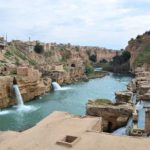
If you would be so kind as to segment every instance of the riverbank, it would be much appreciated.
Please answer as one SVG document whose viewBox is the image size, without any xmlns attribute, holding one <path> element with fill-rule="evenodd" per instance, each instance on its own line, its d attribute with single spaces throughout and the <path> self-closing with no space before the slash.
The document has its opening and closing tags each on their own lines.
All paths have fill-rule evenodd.
<svg viewBox="0 0 150 150">
<path fill-rule="evenodd" d="M 99 133 L 94 131 L 90 132 L 86 132 L 94 125 L 92 124 L 96 122 L 100 119 L 98 118 L 92 118 L 90 117 L 82 118 L 68 114 L 69 113 L 59 112 L 54 112 L 54 113 L 50 115 L 43 120 L 34 127 L 30 129 L 20 133 L 7 131 L 8 132 L 0 132 L 0 149 L 5 150 L 17 150 L 18 148 L 21 150 L 29 149 L 30 150 L 48 150 L 46 149 L 63 150 L 68 149 L 68 146 L 60 145 L 59 145 L 55 143 L 61 140 L 61 139 L 67 135 L 70 135 L 79 137 L 79 140 L 73 145 L 71 149 L 76 150 L 90 150 L 94 149 L 117 150 L 125 149 L 130 150 L 136 149 L 137 150 L 146 150 L 148 149 L 146 148 L 150 146 L 150 139 L 148 138 L 135 138 L 124 136 L 123 137 L 117 136 L 112 135 L 104 133 Z M 40 140 L 43 139 L 45 140 Z"/>
</svg>

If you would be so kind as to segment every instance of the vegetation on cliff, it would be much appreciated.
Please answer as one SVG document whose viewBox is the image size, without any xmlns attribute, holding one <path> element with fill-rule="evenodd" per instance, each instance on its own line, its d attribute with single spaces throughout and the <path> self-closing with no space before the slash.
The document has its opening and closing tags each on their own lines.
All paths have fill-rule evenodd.
<svg viewBox="0 0 150 150">
<path fill-rule="evenodd" d="M 144 49 L 138 56 L 135 60 L 134 65 L 137 66 L 142 66 L 144 63 L 149 64 L 150 64 L 150 45 L 146 46 L 145 45 Z"/>
<path fill-rule="evenodd" d="M 38 42 L 37 42 L 34 48 L 34 50 L 35 52 L 40 54 L 44 52 L 44 50 L 43 45 L 42 45 Z"/>
<path fill-rule="evenodd" d="M 143 35 L 139 35 L 134 39 L 132 38 L 128 43 L 128 45 L 126 49 L 128 51 L 131 53 L 131 58 L 130 60 L 131 68 L 133 68 L 133 69 L 139 66 L 141 66 L 145 64 L 150 64 L 150 31 L 145 32 Z"/>
<path fill-rule="evenodd" d="M 117 73 L 124 73 L 129 72 L 130 68 L 130 66 L 129 61 L 131 56 L 130 52 L 126 51 L 123 51 L 121 55 L 118 54 L 117 56 L 113 57 L 113 60 L 112 61 L 108 63 L 104 63 L 103 67 L 105 71 L 106 70 L 111 71 Z"/>
</svg>

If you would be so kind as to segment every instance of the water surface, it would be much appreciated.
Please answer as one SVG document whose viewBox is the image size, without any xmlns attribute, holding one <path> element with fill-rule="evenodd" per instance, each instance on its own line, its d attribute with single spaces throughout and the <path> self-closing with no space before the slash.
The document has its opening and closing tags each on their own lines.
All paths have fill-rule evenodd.
<svg viewBox="0 0 150 150">
<path fill-rule="evenodd" d="M 48 93 L 45 95 L 41 97 L 37 98 L 33 101 L 26 103 L 28 109 L 24 110 L 19 110 L 14 107 L 4 110 L 0 113 L 0 130 L 13 130 L 20 131 L 28 128 L 33 126 L 37 123 L 42 119 L 54 111 L 63 111 L 78 115 L 85 115 L 85 112 L 86 104 L 89 99 L 104 98 L 111 99 L 114 103 L 115 96 L 114 94 L 116 91 L 125 90 L 128 83 L 131 79 L 131 77 L 127 76 L 115 75 L 111 74 L 102 78 L 94 79 L 93 79 L 87 82 L 83 82 L 74 84 L 68 86 L 67 90 L 62 90 Z"/>
</svg>

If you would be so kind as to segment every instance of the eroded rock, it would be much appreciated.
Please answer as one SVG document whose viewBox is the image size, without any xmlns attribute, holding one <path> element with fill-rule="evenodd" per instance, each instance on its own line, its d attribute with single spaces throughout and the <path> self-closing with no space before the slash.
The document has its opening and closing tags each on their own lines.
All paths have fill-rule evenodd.
<svg viewBox="0 0 150 150">
<path fill-rule="evenodd" d="M 133 94 L 132 92 L 128 91 L 118 91 L 120 92 L 116 92 L 115 95 L 116 99 L 115 97 L 116 101 L 116 103 L 124 103 L 131 102 L 131 101 Z"/>
<path fill-rule="evenodd" d="M 108 104 L 104 105 L 106 104 L 99 105 L 101 104 L 98 105 L 94 103 L 91 103 L 91 102 L 87 104 L 86 109 L 86 114 L 91 116 L 95 116 L 102 117 L 103 121 L 103 131 L 107 131 L 109 130 L 113 131 L 115 129 L 126 125 L 129 118 L 132 114 L 133 108 L 131 105 L 132 104 L 119 104 L 121 105 Z"/>
</svg>

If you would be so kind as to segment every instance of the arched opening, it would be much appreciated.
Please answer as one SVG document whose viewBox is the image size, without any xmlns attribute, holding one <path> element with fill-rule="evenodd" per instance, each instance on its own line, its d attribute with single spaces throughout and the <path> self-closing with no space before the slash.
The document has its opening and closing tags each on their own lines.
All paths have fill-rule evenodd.
<svg viewBox="0 0 150 150">
<path fill-rule="evenodd" d="M 7 71 L 7 69 L 8 68 L 4 67 L 4 71 Z"/>
<path fill-rule="evenodd" d="M 13 79 L 13 85 L 17 85 L 17 81 L 15 77 Z"/>
<path fill-rule="evenodd" d="M 71 64 L 71 67 L 75 67 L 75 64 Z"/>
<path fill-rule="evenodd" d="M 107 125 L 108 133 L 110 133 L 112 132 L 112 122 L 108 122 L 108 127 Z"/>
</svg>

